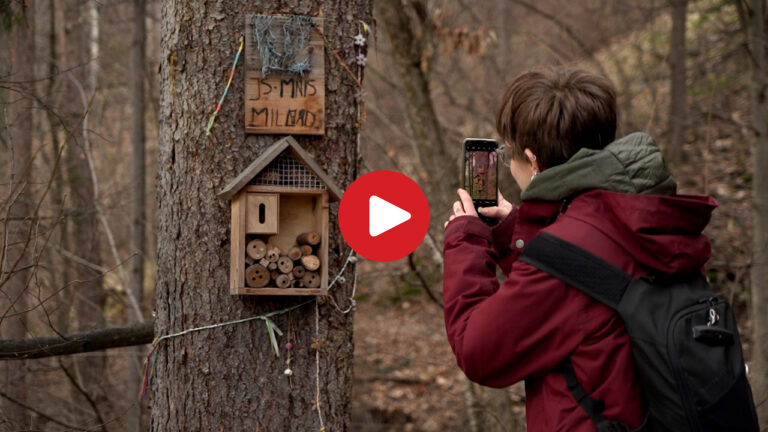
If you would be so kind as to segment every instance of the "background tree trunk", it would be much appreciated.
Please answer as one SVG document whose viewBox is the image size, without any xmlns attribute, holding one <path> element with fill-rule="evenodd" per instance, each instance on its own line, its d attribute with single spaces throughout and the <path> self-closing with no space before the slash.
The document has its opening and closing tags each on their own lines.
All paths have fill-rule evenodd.
<svg viewBox="0 0 768 432">
<path fill-rule="evenodd" d="M 397 0 L 393 3 L 382 1 L 376 2 L 376 13 L 381 22 L 389 42 L 391 51 L 403 88 L 409 123 L 412 132 L 416 167 L 419 178 L 415 179 L 424 189 L 430 203 L 430 208 L 450 210 L 450 203 L 457 198 L 454 191 L 458 185 L 458 162 L 449 154 L 460 154 L 460 149 L 452 152 L 448 151 L 429 87 L 430 50 L 433 43 L 431 19 L 425 3 L 421 1 L 407 2 Z M 446 211 L 433 211 L 429 230 L 437 239 L 441 238 Z M 416 19 L 409 17 L 409 10 Z M 462 143 L 454 143 L 458 147 Z"/>
<path fill-rule="evenodd" d="M 89 64 L 89 53 L 93 50 L 89 27 L 97 24 L 88 19 L 92 14 L 84 1 L 62 2 L 65 31 L 64 49 L 62 62 L 64 95 L 61 110 L 72 138 L 67 144 L 66 155 L 66 166 L 72 206 L 69 220 L 73 243 L 77 248 L 78 257 L 100 267 L 102 262 L 98 220 L 94 189 L 95 185 L 89 164 L 89 145 L 87 114 L 93 100 L 95 64 Z M 104 309 L 105 295 L 101 273 L 87 266 L 75 263 L 72 274 L 75 280 L 80 281 L 73 286 L 74 310 L 77 320 L 77 331 L 83 331 L 105 327 Z M 106 400 L 104 372 L 106 367 L 106 357 L 93 356 L 76 359 L 74 375 L 79 382 L 73 393 L 78 398 L 84 390 L 98 407 Z"/>
<path fill-rule="evenodd" d="M 131 62 L 131 74 L 132 132 L 133 163 L 132 220 L 132 249 L 135 254 L 131 262 L 130 288 L 133 292 L 139 306 L 143 306 L 143 294 L 145 250 L 145 208 L 146 204 L 145 195 L 146 186 L 145 157 L 145 97 L 144 90 L 145 60 L 145 6 L 146 0 L 133 0 L 133 42 Z M 128 376 L 127 395 L 137 395 L 140 389 L 141 375 L 141 356 L 128 360 L 127 374 Z M 137 432 L 141 430 L 142 404 L 134 404 L 126 418 L 126 427 L 129 432 Z"/>
<path fill-rule="evenodd" d="M 670 77 L 670 89 L 669 138 L 666 154 L 668 161 L 673 165 L 678 165 L 682 162 L 684 157 L 683 146 L 685 141 L 686 119 L 686 97 L 687 93 L 686 80 L 686 42 L 685 37 L 687 0 L 670 0 L 672 20 L 672 27 L 669 53 Z"/>
<path fill-rule="evenodd" d="M 767 40 L 765 30 L 765 0 L 750 0 L 749 43 L 752 63 L 751 96 L 754 164 L 753 197 L 754 226 L 753 239 L 753 251 L 751 271 L 752 316 L 753 336 L 753 371 L 751 380 L 759 418 L 762 425 L 768 424 L 768 316 L 766 312 L 768 308 L 768 113 L 766 57 Z"/>
<path fill-rule="evenodd" d="M 10 180 L 11 199 L 5 204 L 10 206 L 7 211 L 7 224 L 6 243 L 2 245 L 4 258 L 1 264 L 0 282 L 3 294 L 0 298 L 0 336 L 4 339 L 25 338 L 27 326 L 26 311 L 27 307 L 26 292 L 31 272 L 27 267 L 33 263 L 34 244 L 32 224 L 36 221 L 32 214 L 34 207 L 33 196 L 35 185 L 30 179 L 32 161 L 34 97 L 35 11 L 33 0 L 16 0 L 11 3 L 11 9 L 17 21 L 13 23 L 10 36 L 11 80 L 17 83 L 9 99 L 15 102 L 8 104 L 8 143 L 11 155 Z M 26 361 L 13 361 L 0 364 L 3 387 L 9 396 L 17 400 L 25 400 L 27 396 L 25 381 Z M 25 409 L 4 399 L 0 405 L 0 428 L 5 430 L 24 429 L 28 427 L 30 418 Z"/>
<path fill-rule="evenodd" d="M 342 49 L 341 56 L 355 72 L 353 36 L 361 30 L 360 20 L 371 23 L 371 0 L 340 1 L 298 0 L 254 3 L 170 0 L 163 3 L 163 34 L 162 39 L 160 152 L 158 197 L 159 213 L 155 335 L 163 335 L 198 326 L 261 314 L 301 303 L 307 298 L 278 298 L 229 295 L 230 201 L 217 199 L 216 193 L 279 136 L 244 136 L 244 71 L 241 60 L 228 96 L 209 137 L 205 133 L 205 126 L 224 88 L 244 27 L 246 13 L 282 13 L 318 16 L 322 7 L 325 34 L 332 49 Z M 327 303 L 319 301 L 319 338 L 315 337 L 315 303 L 272 318 L 285 335 L 279 338 L 280 358 L 274 356 L 264 324 L 261 320 L 191 334 L 168 340 L 159 347 L 152 393 L 151 431 L 264 430 L 321 430 L 315 405 L 316 363 L 314 344 L 319 350 L 319 385 L 320 409 L 327 432 L 349 430 L 353 349 L 352 314 L 342 315 Z M 295 137 L 339 185 L 346 187 L 357 175 L 358 101 L 359 89 L 326 48 L 326 137 Z M 332 205 L 328 276 L 334 277 L 348 253 L 335 223 L 337 205 Z M 348 272 L 346 282 L 335 285 L 331 294 L 345 307 L 353 279 Z M 287 352 L 282 348 L 289 339 L 293 344 L 290 380 L 285 374 Z"/>
<path fill-rule="evenodd" d="M 53 108 L 58 105 L 53 94 L 60 80 L 59 71 L 61 67 L 60 47 L 63 37 L 63 18 L 61 9 L 56 7 L 56 0 L 48 0 L 48 57 L 46 62 L 48 77 L 44 92 L 46 103 Z M 66 333 L 70 327 L 70 313 L 73 302 L 71 289 L 66 286 L 70 279 L 70 270 L 71 262 L 59 252 L 52 259 L 51 268 L 55 270 L 58 286 L 63 287 L 61 294 L 56 297 L 56 310 L 55 325 L 58 332 Z M 49 155 L 51 161 L 56 161 L 63 145 L 60 135 L 62 127 L 60 119 L 54 109 L 47 109 L 45 113 L 45 118 L 49 127 L 50 142 Z M 56 168 L 55 178 L 51 188 L 51 199 L 55 212 L 64 214 L 66 179 L 61 165 Z M 68 225 L 65 221 L 57 226 L 57 238 L 52 239 L 52 244 L 65 251 L 70 251 Z"/>
</svg>

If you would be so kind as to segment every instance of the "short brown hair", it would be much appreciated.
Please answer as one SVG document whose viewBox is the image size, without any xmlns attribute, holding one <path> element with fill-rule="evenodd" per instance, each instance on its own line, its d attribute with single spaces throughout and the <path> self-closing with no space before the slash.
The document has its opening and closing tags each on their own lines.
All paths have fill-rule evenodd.
<svg viewBox="0 0 768 432">
<path fill-rule="evenodd" d="M 615 139 L 617 117 L 615 88 L 607 78 L 580 69 L 559 67 L 537 69 L 520 74 L 513 80 L 503 97 L 497 116 L 497 131 L 509 145 L 514 159 L 524 158 L 524 149 L 529 148 L 535 154 L 540 165 L 544 169 L 564 163 L 581 148 L 601 149 Z"/>
</svg>

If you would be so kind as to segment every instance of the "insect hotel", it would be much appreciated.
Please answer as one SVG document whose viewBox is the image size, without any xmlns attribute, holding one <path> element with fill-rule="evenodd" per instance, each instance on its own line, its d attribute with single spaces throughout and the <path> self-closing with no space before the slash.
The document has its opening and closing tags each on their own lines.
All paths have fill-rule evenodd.
<svg viewBox="0 0 768 432">
<path fill-rule="evenodd" d="M 306 151 L 289 135 L 277 141 L 224 188 L 219 194 L 220 198 L 231 199 L 231 230 L 230 295 L 325 295 L 328 290 L 328 244 L 329 202 L 339 200 L 342 192 Z"/>
</svg>

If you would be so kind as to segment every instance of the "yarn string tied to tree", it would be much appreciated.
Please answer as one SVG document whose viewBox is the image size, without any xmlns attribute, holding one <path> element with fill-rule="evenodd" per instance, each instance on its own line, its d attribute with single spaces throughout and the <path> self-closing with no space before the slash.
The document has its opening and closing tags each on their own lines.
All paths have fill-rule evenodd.
<svg viewBox="0 0 768 432">
<path fill-rule="evenodd" d="M 156 372 L 155 365 L 156 365 L 158 348 L 161 342 L 189 334 L 195 332 L 239 324 L 261 319 L 265 321 L 271 345 L 275 354 L 279 357 L 279 351 L 276 334 L 282 337 L 283 333 L 270 318 L 275 316 L 284 314 L 300 308 L 313 302 L 317 305 L 316 297 L 290 307 L 269 312 L 264 314 L 220 323 L 187 329 L 155 338 L 152 343 L 152 347 L 145 360 L 142 385 L 139 396 L 141 401 L 145 400 Z M 357 259 L 352 249 L 339 270 L 339 271 L 329 285 L 329 290 L 339 281 L 345 280 L 342 275 L 347 267 L 349 263 L 355 263 Z M 349 311 L 344 312 L 337 306 L 335 300 L 331 300 L 337 310 L 343 313 L 348 313 Z M 351 303 L 350 310 L 354 304 L 354 300 L 350 298 Z M 352 295 L 354 297 L 354 286 Z M 333 299 L 329 294 L 328 298 Z"/>
</svg>

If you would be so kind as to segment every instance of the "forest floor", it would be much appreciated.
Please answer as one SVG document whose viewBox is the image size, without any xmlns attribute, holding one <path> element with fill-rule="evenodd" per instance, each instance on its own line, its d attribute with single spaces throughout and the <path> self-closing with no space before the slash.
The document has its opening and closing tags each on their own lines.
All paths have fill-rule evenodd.
<svg viewBox="0 0 768 432">
<path fill-rule="evenodd" d="M 352 399 L 352 430 L 368 432 L 399 431 L 469 431 L 467 406 L 465 400 L 467 381 L 456 362 L 446 337 L 442 309 L 422 292 L 393 284 L 387 288 L 371 287 L 363 278 L 358 287 L 359 300 L 355 318 L 355 345 L 354 380 Z M 512 408 L 518 418 L 522 417 L 524 401 L 522 388 L 519 384 L 509 390 L 514 404 Z M 366 265 L 377 266 L 369 261 Z M 361 273 L 366 271 L 363 265 Z"/>
</svg>

